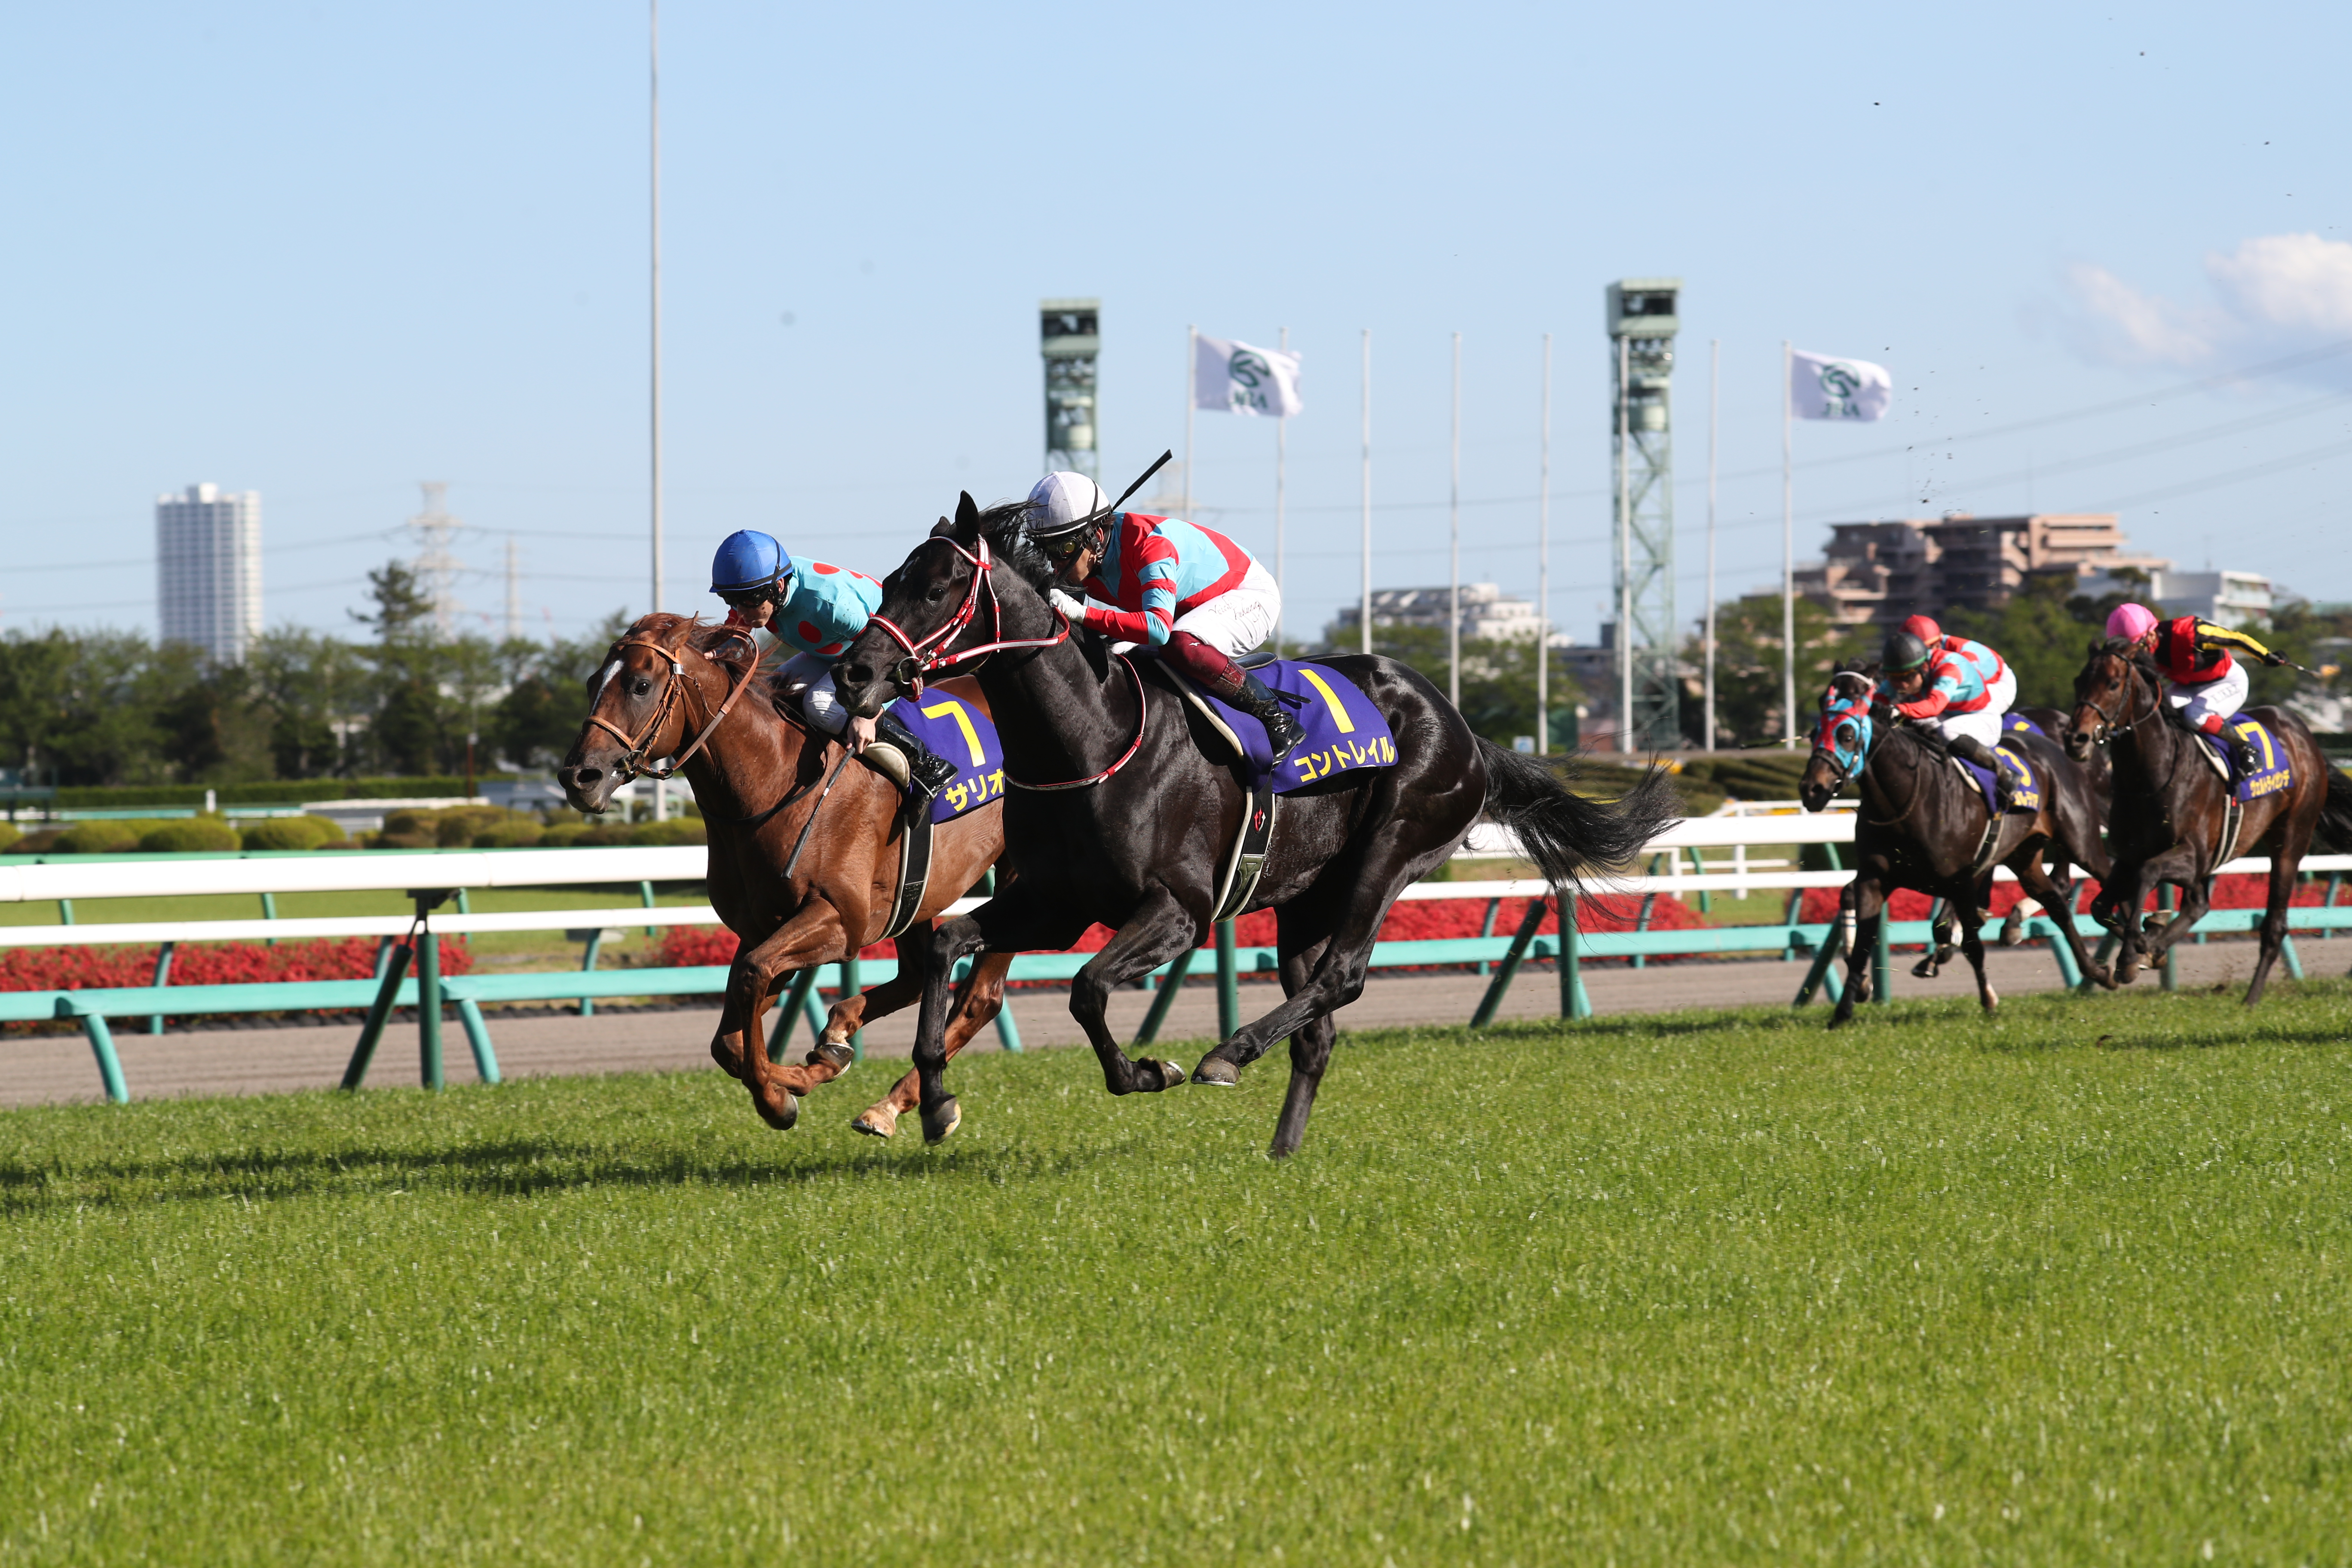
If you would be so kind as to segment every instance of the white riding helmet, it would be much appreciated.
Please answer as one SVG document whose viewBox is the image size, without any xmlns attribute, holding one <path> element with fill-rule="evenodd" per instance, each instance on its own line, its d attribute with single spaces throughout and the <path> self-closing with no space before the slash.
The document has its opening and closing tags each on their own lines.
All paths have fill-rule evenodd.
<svg viewBox="0 0 2352 1568">
<path fill-rule="evenodd" d="M 1055 471 L 1038 481 L 1028 496 L 1024 524 L 1032 538 L 1045 539 L 1067 534 L 1082 527 L 1097 524 L 1105 521 L 1109 506 L 1108 495 L 1093 479 L 1073 471 Z"/>
</svg>

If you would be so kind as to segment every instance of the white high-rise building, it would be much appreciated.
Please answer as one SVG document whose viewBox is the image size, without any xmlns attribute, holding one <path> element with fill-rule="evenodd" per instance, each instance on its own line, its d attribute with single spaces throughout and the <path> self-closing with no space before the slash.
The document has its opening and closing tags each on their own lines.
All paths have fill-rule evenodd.
<svg viewBox="0 0 2352 1568">
<path fill-rule="evenodd" d="M 156 505 L 159 612 L 162 642 L 194 645 L 222 663 L 240 662 L 263 625 L 259 493 L 224 494 L 212 483 L 189 486 L 183 495 L 161 495 Z"/>
</svg>

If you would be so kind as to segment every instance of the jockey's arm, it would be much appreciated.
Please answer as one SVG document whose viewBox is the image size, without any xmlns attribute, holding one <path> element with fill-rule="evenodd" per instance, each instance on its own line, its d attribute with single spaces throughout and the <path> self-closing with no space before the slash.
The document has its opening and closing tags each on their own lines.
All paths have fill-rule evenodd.
<svg viewBox="0 0 2352 1568">
<path fill-rule="evenodd" d="M 1905 717 L 1916 720 L 1932 718 L 1943 713 L 1958 694 L 1958 680 L 1948 668 L 1937 671 L 1937 677 L 1918 698 L 1911 701 L 1895 703 L 1895 710 Z"/>
<path fill-rule="evenodd" d="M 2282 664 L 2286 662 L 2283 657 L 2274 653 L 2256 639 L 2239 630 L 2200 620 L 2197 625 L 2196 642 L 2199 647 L 2232 648 L 2242 651 L 2267 664 Z"/>
<path fill-rule="evenodd" d="M 1172 631 L 1176 603 L 1173 561 L 1150 563 L 1140 574 L 1143 588 L 1141 607 L 1132 612 L 1089 599 L 1085 618 L 1087 628 L 1117 641 L 1156 646 L 1165 645 Z"/>
</svg>

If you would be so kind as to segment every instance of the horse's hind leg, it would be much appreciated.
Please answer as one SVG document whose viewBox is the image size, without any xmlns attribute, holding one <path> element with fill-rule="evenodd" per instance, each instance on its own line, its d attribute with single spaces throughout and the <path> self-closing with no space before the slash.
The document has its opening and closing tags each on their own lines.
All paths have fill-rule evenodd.
<svg viewBox="0 0 2352 1568">
<path fill-rule="evenodd" d="M 2260 930 L 2260 953 L 2243 1005 L 2251 1007 L 2260 1001 L 2272 968 L 2279 955 L 2288 930 L 2288 910 L 2292 902 L 2294 882 L 2312 835 L 2308 826 L 2298 834 L 2291 824 L 2273 854 L 2269 879 L 2265 917 Z"/>
<path fill-rule="evenodd" d="M 959 991 L 946 1037 L 946 1055 L 950 1060 L 979 1031 L 997 1016 L 1003 1003 L 1005 974 L 1014 955 L 1008 952 L 982 953 Z M 888 1095 L 852 1121 L 852 1130 L 873 1136 L 888 1137 L 894 1133 L 898 1118 L 919 1103 L 919 1074 L 910 1068 L 895 1085 Z"/>
<path fill-rule="evenodd" d="M 1274 1158 L 1286 1157 L 1298 1149 L 1336 1038 L 1336 1019 L 1328 1013 L 1312 1019 L 1290 1037 L 1292 1072 L 1269 1154 Z M 1313 945 L 1284 952 L 1281 971 L 1286 994 L 1296 994 L 1304 985 L 1315 962 L 1319 959 L 1324 943 L 1318 939 Z"/>
</svg>

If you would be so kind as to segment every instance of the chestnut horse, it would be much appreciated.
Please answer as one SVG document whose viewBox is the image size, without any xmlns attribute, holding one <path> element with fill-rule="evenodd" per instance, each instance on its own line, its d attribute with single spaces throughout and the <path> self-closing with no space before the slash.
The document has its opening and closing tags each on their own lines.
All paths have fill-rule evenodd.
<svg viewBox="0 0 2352 1568">
<path fill-rule="evenodd" d="M 2079 757 L 2103 747 L 2110 758 L 2115 787 L 2107 837 L 2114 868 L 2093 904 L 2093 913 L 2121 937 L 2116 973 L 2122 983 L 2133 980 L 2143 963 L 2156 963 L 2208 912 L 2212 877 L 2223 862 L 2239 855 L 2267 853 L 2272 859 L 2259 954 L 2244 1004 L 2258 1003 L 2286 932 L 2289 903 L 2300 862 L 2316 835 L 2338 849 L 2352 849 L 2352 782 L 2331 765 L 2305 722 L 2291 712 L 2267 705 L 2242 710 L 2267 728 L 2293 773 L 2289 786 L 2244 803 L 2234 836 L 2228 821 L 2232 789 L 2205 757 L 2206 743 L 2183 729 L 2165 705 L 2163 679 L 2152 661 L 2127 638 L 2091 643 L 2089 660 L 2077 678 L 2069 752 Z M 2139 915 L 2148 892 L 2166 881 L 2181 888 L 2180 907 L 2152 939 Z"/>
<path fill-rule="evenodd" d="M 840 961 L 881 937 L 898 886 L 903 796 L 891 782 L 865 765 L 848 766 L 841 744 L 785 717 L 747 632 L 657 612 L 639 619 L 613 646 L 591 685 L 592 712 L 556 774 L 570 804 L 580 812 L 599 813 L 631 777 L 685 774 L 709 832 L 708 887 L 715 910 L 740 940 L 711 1051 L 719 1065 L 745 1084 L 760 1114 L 778 1131 L 794 1124 L 798 1097 L 839 1075 L 851 1061 L 850 1035 L 922 995 L 925 942 L 902 942 L 898 972 L 889 983 L 834 1004 L 819 1043 L 801 1066 L 773 1062 L 762 1037 L 762 1013 L 794 972 Z M 936 827 L 928 886 L 908 930 L 910 935 L 971 888 L 1003 853 L 1003 804 L 993 802 Z M 946 1040 L 950 1055 L 998 1014 L 1010 955 L 985 955 L 963 990 Z M 917 1100 L 918 1079 L 911 1072 L 852 1126 L 885 1138 Z M 969 681 L 941 684 L 982 713 L 987 700 Z M 778 1020 L 778 1049 L 796 1021 Z"/>
</svg>

